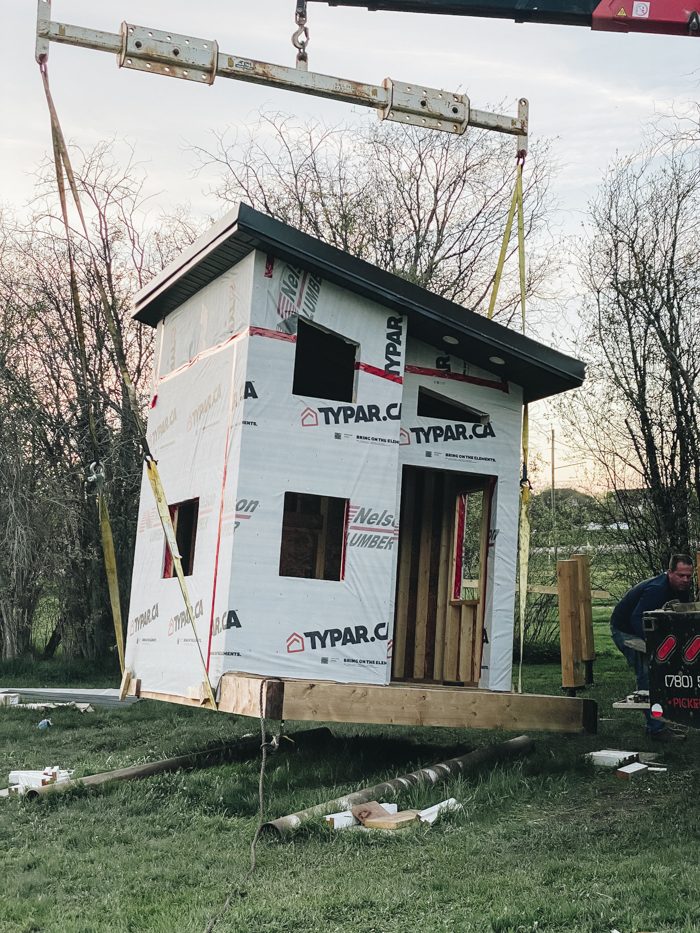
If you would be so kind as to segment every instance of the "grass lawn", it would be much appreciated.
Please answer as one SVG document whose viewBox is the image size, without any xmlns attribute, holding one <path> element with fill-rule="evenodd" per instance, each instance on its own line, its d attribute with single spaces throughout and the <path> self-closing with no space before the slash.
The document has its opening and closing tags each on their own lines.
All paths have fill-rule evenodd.
<svg viewBox="0 0 700 933">
<path fill-rule="evenodd" d="M 697 767 L 700 733 L 675 747 L 653 746 L 642 736 L 642 714 L 612 710 L 611 703 L 633 689 L 633 678 L 608 641 L 602 616 L 595 625 L 601 651 L 595 667 L 596 684 L 587 694 L 598 701 L 601 720 L 597 737 L 531 733 L 537 746 L 530 756 L 493 768 L 484 768 L 438 788 L 416 789 L 398 798 L 400 807 L 429 804 L 454 795 L 464 807 L 432 825 L 389 834 L 328 830 L 320 819 L 283 842 L 263 840 L 258 849 L 258 867 L 244 897 L 236 897 L 216 933 L 279 931 L 359 933 L 557 931 L 593 933 L 700 930 L 700 823 L 693 800 L 700 789 Z M 14 798 L 0 802 L 0 933 L 202 932 L 249 864 L 250 841 L 257 821 L 258 759 L 26 801 Z M 124 710 L 102 709 L 92 715 L 56 709 L 53 730 L 38 731 L 39 713 L 0 707 L 0 787 L 10 769 L 60 765 L 87 774 L 194 750 L 255 731 L 255 720 L 145 701 Z M 451 729 L 414 729 L 330 724 L 336 739 L 324 747 L 271 757 L 266 782 L 267 815 L 272 818 L 473 748 L 503 740 L 513 734 Z M 606 747 L 658 752 L 668 771 L 627 782 L 589 765 L 583 753 Z M 555 664 L 524 667 L 524 690 L 557 694 L 561 673 Z M 0 669 L 0 684 L 18 685 L 19 672 Z M 40 664 L 26 675 L 54 685 Z M 102 673 L 93 685 L 81 678 L 79 686 L 105 686 Z M 287 723 L 289 731 L 306 725 Z"/>
</svg>

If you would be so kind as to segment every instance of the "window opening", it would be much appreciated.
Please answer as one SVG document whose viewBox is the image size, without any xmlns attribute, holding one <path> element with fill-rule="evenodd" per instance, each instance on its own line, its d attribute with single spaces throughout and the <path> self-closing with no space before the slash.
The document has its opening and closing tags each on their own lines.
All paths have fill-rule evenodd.
<svg viewBox="0 0 700 933">
<path fill-rule="evenodd" d="M 175 532 L 177 547 L 181 557 L 181 562 L 184 576 L 189 576 L 193 573 L 198 516 L 199 499 L 195 498 L 168 507 Z M 166 543 L 165 552 L 163 578 L 171 578 L 176 575 L 170 550 Z"/>
<path fill-rule="evenodd" d="M 279 572 L 280 576 L 287 576 L 336 581 L 343 579 L 343 561 L 349 500 L 341 498 L 287 492 L 285 495 Z"/>
<path fill-rule="evenodd" d="M 420 386 L 418 393 L 417 415 L 421 417 L 425 417 L 448 421 L 459 421 L 457 422 L 488 424 L 490 419 L 488 414 L 477 410 L 460 402 Z"/>
<path fill-rule="evenodd" d="M 292 393 L 297 395 L 349 402 L 353 401 L 355 363 L 357 350 L 357 346 L 334 334 L 321 330 L 299 318 L 296 337 L 296 350 Z"/>
<path fill-rule="evenodd" d="M 456 506 L 455 556 L 452 599 L 458 600 L 478 598 L 479 577 L 482 557 L 482 536 L 484 499 L 485 493 L 483 489 L 458 494 Z"/>
</svg>

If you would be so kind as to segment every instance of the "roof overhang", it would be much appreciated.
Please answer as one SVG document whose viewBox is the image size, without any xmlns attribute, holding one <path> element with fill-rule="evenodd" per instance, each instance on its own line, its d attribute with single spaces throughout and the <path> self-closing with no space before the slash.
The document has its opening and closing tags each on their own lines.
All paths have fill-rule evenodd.
<svg viewBox="0 0 700 933">
<path fill-rule="evenodd" d="M 257 249 L 351 291 L 407 317 L 409 335 L 521 386 L 526 401 L 535 401 L 580 386 L 585 378 L 585 367 L 582 362 L 536 341 L 297 230 L 241 203 L 212 226 L 135 296 L 133 317 L 139 322 L 154 326 L 198 291 Z M 503 359 L 502 365 L 490 363 L 491 356 Z M 457 342 L 445 341 L 445 336 Z"/>
</svg>

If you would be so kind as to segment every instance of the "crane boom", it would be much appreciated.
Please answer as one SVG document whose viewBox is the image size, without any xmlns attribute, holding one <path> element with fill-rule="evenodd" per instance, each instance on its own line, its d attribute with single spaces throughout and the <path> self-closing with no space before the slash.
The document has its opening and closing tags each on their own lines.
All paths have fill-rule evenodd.
<svg viewBox="0 0 700 933">
<path fill-rule="evenodd" d="M 387 11 L 457 15 L 509 19 L 519 23 L 530 22 L 565 25 L 585 26 L 601 31 L 700 36 L 700 0 L 313 0 L 333 6 L 345 6 Z"/>
</svg>

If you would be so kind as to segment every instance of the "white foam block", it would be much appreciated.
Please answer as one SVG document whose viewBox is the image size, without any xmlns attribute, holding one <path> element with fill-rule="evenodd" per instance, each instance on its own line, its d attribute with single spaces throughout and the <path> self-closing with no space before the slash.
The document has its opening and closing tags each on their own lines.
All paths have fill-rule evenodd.
<svg viewBox="0 0 700 933">
<path fill-rule="evenodd" d="M 426 822 L 431 824 L 436 820 L 438 815 L 443 811 L 447 809 L 461 809 L 462 805 L 458 803 L 455 798 L 449 798 L 449 799 L 439 803 L 431 807 L 419 812 L 419 818 L 422 822 Z"/>
<path fill-rule="evenodd" d="M 639 753 L 628 751 L 604 749 L 599 751 L 588 753 L 588 757 L 592 759 L 595 764 L 605 767 L 613 767 L 618 768 L 639 761 Z"/>
</svg>

